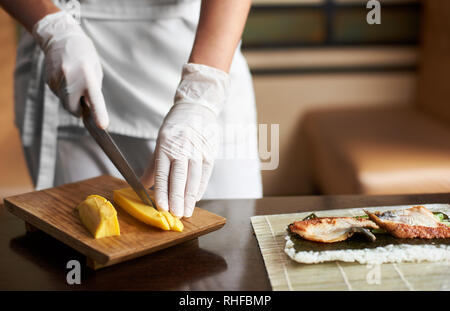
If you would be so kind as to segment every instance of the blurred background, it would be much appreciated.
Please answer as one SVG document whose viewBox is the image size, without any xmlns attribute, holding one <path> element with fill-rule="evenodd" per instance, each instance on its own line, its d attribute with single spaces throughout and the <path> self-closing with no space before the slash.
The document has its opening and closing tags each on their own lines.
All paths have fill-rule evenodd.
<svg viewBox="0 0 450 311">
<path fill-rule="evenodd" d="M 450 102 L 450 0 L 381 0 L 381 25 L 367 25 L 366 18 L 368 11 L 365 0 L 254 0 L 243 38 L 243 50 L 253 74 L 259 123 L 279 124 L 280 134 L 279 168 L 263 172 L 264 196 L 328 194 L 374 194 L 450 192 Z M 26 169 L 17 131 L 13 122 L 13 75 L 16 43 L 16 25 L 2 10 L 0 16 L 0 34 L 2 45 L 0 52 L 0 118 L 2 151 L 0 155 L 0 197 L 32 190 L 32 185 Z"/>
</svg>

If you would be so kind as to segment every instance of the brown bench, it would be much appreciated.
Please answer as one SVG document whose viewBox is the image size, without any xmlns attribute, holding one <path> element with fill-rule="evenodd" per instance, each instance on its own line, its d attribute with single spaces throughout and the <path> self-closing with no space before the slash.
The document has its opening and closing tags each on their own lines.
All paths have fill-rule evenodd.
<svg viewBox="0 0 450 311">
<path fill-rule="evenodd" d="M 424 15 L 421 44 L 417 102 L 408 107 L 384 107 L 357 109 L 312 111 L 306 114 L 304 124 L 313 170 L 314 179 L 320 191 L 326 194 L 347 194 L 351 193 L 368 194 L 450 192 L 450 1 L 446 0 L 424 1 Z"/>
</svg>

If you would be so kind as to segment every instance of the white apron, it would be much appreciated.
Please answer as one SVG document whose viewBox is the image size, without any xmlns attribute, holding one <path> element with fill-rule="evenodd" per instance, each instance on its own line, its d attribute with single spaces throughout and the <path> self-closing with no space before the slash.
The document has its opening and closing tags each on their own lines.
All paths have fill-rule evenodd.
<svg viewBox="0 0 450 311">
<path fill-rule="evenodd" d="M 180 79 L 182 65 L 187 62 L 195 35 L 200 9 L 200 0 L 81 0 L 81 26 L 96 46 L 104 73 L 102 89 L 110 118 L 109 132 L 126 137 L 138 138 L 154 141 L 164 118 L 173 103 L 173 98 Z M 44 82 L 43 53 L 30 34 L 23 32 L 19 43 L 15 76 L 15 122 L 20 131 L 29 170 L 37 190 L 55 186 L 55 165 L 58 152 L 58 128 L 64 128 L 66 136 L 68 128 L 83 128 L 82 122 L 65 111 L 57 98 Z M 252 82 L 246 61 L 238 48 L 235 54 L 230 72 L 231 82 L 230 96 L 220 117 L 223 133 L 220 154 L 204 198 L 257 198 L 262 196 L 260 168 L 257 150 L 256 115 Z M 62 167 L 69 171 L 73 168 L 79 171 L 80 167 L 71 163 L 83 161 L 80 156 L 71 158 L 71 153 L 64 155 Z M 80 130 L 76 130 L 72 142 L 76 143 Z M 80 178 L 89 176 L 89 169 L 85 169 L 85 174 L 79 173 Z M 143 155 L 133 154 L 138 157 Z"/>
</svg>

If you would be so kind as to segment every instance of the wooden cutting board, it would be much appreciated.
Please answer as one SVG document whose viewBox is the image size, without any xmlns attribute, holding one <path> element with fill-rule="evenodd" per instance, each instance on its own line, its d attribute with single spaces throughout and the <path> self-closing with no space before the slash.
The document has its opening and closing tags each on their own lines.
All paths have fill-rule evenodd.
<svg viewBox="0 0 450 311">
<path fill-rule="evenodd" d="M 226 219 L 203 209 L 196 208 L 192 217 L 188 219 L 183 219 L 184 228 L 183 232 L 166 231 L 147 225 L 132 217 L 113 202 L 113 190 L 128 187 L 125 181 L 109 176 L 101 176 L 99 177 L 44 190 L 32 192 L 6 198 L 5 205 L 8 211 L 25 221 L 28 229 L 35 227 L 43 231 L 85 255 L 89 266 L 94 269 L 100 268 L 118 263 L 154 252 L 197 237 L 219 229 L 225 224 Z M 120 236 L 95 239 L 83 225 L 75 209 L 78 204 L 91 194 L 102 195 L 113 203 L 117 211 L 121 234 Z"/>
<path fill-rule="evenodd" d="M 253 216 L 251 220 L 273 290 L 311 290 L 315 291 L 328 290 L 450 290 L 450 257 L 448 261 L 434 262 L 417 262 L 387 263 L 379 265 L 367 265 L 354 262 L 345 262 L 335 261 L 316 264 L 304 264 L 293 261 L 284 253 L 286 230 L 287 226 L 294 221 L 303 219 L 312 212 L 299 213 L 259 216 Z M 313 211 L 317 216 L 322 217 L 357 216 L 365 214 L 362 208 L 319 211 Z M 450 215 L 450 204 L 422 204 L 433 211 L 441 211 Z M 363 209 L 377 211 L 408 208 L 413 205 L 407 206 L 367 207 Z"/>
</svg>

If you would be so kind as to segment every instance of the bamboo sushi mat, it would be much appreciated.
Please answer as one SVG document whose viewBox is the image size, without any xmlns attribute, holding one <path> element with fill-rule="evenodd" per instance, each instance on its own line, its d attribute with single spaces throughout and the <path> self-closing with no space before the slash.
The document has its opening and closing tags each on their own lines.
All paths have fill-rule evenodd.
<svg viewBox="0 0 450 311">
<path fill-rule="evenodd" d="M 287 226 L 294 221 L 303 219 L 312 212 L 261 216 L 255 216 L 250 219 L 257 238 L 271 284 L 273 290 L 291 291 L 351 290 L 450 290 L 450 261 L 438 262 L 404 263 L 383 264 L 371 266 L 357 263 L 339 262 L 326 262 L 318 264 L 303 264 L 293 261 L 284 253 L 286 230 Z M 319 211 L 313 211 L 318 217 L 351 216 L 364 215 L 362 208 Z M 450 204 L 425 204 L 424 206 L 433 211 L 440 211 L 450 215 Z M 364 209 L 376 211 L 410 208 L 412 206 L 391 206 L 387 207 L 373 207 Z"/>
</svg>

